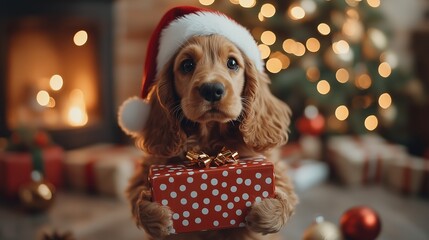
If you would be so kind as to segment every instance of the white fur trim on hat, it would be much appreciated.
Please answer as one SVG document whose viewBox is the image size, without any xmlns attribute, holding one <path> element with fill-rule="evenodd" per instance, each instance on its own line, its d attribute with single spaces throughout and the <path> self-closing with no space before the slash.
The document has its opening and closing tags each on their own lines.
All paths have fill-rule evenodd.
<svg viewBox="0 0 429 240">
<path fill-rule="evenodd" d="M 147 101 L 139 97 L 131 97 L 122 103 L 119 109 L 118 114 L 118 121 L 119 125 L 126 134 L 133 136 L 137 136 L 143 129 L 145 125 L 149 115 L 150 111 L 150 106 Z"/>
<path fill-rule="evenodd" d="M 190 38 L 194 36 L 200 36 L 218 34 L 227 38 L 239 48 L 248 57 L 252 60 L 259 72 L 264 72 L 264 62 L 262 61 L 259 49 L 254 39 L 248 30 L 226 16 L 220 13 L 202 11 L 200 12 L 192 13 L 179 18 L 173 21 L 162 31 L 160 39 L 159 50 L 157 57 L 157 73 L 168 62 L 182 45 Z"/>
</svg>

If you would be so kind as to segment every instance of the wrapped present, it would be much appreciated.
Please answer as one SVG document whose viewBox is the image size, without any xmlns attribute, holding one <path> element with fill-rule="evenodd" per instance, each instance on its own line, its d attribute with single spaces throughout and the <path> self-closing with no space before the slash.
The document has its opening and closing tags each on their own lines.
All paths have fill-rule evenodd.
<svg viewBox="0 0 429 240">
<path fill-rule="evenodd" d="M 9 198 L 16 197 L 21 186 L 30 182 L 31 182 L 31 174 L 34 169 L 42 170 L 43 176 L 45 180 L 53 184 L 58 189 L 62 184 L 62 173 L 64 156 L 64 152 L 62 148 L 58 146 L 53 145 L 44 148 L 31 151 L 22 151 L 18 152 L 8 151 L 0 152 L 0 192 L 5 196 Z M 38 151 L 37 154 L 40 154 L 40 163 L 34 160 L 34 151 Z M 35 166 L 36 164 L 40 166 Z"/>
<path fill-rule="evenodd" d="M 350 186 L 365 185 L 372 183 L 381 183 L 386 175 L 386 166 L 391 162 L 396 161 L 407 156 L 405 148 L 399 145 L 390 144 L 377 135 L 364 135 L 359 137 L 343 136 L 332 137 L 328 142 L 328 152 L 330 165 L 335 174 L 341 181 L 343 183 Z"/>
<path fill-rule="evenodd" d="M 315 136 L 308 135 L 304 135 L 299 138 L 299 141 L 287 144 L 281 147 L 280 155 L 282 159 L 292 162 L 297 160 L 308 159 L 322 159 L 322 143 L 320 138 Z"/>
<path fill-rule="evenodd" d="M 409 157 L 390 163 L 388 167 L 388 171 L 386 180 L 388 185 L 393 189 L 404 194 L 409 195 L 419 195 L 425 197 L 429 197 L 429 160 L 424 160 L 423 158 L 413 157 Z"/>
<path fill-rule="evenodd" d="M 214 167 L 200 168 L 195 166 L 191 167 L 186 165 L 151 165 L 149 178 L 152 189 L 152 200 L 169 207 L 173 213 L 173 233 L 178 233 L 236 227 L 241 227 L 245 226 L 245 218 L 253 202 L 260 202 L 265 198 L 274 197 L 274 176 L 272 163 L 262 158 L 241 160 L 234 164 L 227 164 L 222 166 Z"/>
<path fill-rule="evenodd" d="M 289 170 L 288 175 L 293 182 L 294 187 L 296 191 L 304 191 L 325 181 L 328 179 L 329 169 L 328 165 L 324 162 L 308 159 L 302 159 L 304 160 L 297 161 L 289 165 Z"/>
<path fill-rule="evenodd" d="M 134 172 L 137 162 L 142 158 L 142 152 L 136 148 L 131 146 L 118 146 L 110 144 L 100 144 L 66 152 L 65 167 L 65 173 L 67 185 L 73 189 L 85 192 L 93 192 L 122 198 L 129 179 Z"/>
</svg>

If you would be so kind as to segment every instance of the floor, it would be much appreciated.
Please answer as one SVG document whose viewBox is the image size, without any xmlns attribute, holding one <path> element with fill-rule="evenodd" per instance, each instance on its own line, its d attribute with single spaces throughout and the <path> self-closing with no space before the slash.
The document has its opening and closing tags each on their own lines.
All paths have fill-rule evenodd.
<svg viewBox="0 0 429 240">
<path fill-rule="evenodd" d="M 299 193 L 301 203 L 298 207 L 295 215 L 283 231 L 284 239 L 293 240 L 299 240 L 305 230 L 312 222 L 315 217 L 322 216 L 327 220 L 337 224 L 341 216 L 348 208 L 358 205 L 368 205 L 378 212 L 382 221 L 382 232 L 377 240 L 429 240 L 429 225 L 427 221 L 429 214 L 429 200 L 409 197 L 403 197 L 382 187 L 371 187 L 351 189 L 331 184 L 324 184 L 306 191 Z M 131 220 L 127 204 L 121 201 L 97 197 L 90 197 L 80 194 L 60 193 L 54 207 L 44 214 L 34 215 L 27 215 L 16 208 L 5 205 L 0 205 L 0 240 L 36 239 L 43 232 L 50 229 L 69 230 L 73 232 L 78 240 L 145 240 L 144 234 L 136 228 Z"/>
</svg>

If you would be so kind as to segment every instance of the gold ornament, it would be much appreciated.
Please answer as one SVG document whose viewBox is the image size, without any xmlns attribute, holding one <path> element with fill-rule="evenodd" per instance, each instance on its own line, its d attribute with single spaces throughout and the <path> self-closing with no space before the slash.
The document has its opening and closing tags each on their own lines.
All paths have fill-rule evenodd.
<svg viewBox="0 0 429 240">
<path fill-rule="evenodd" d="M 32 211 L 42 211 L 47 209 L 53 204 L 55 196 L 55 190 L 54 186 L 50 183 L 46 181 L 34 181 L 27 184 L 22 187 L 19 192 L 19 197 L 23 207 L 27 210 Z"/>
<path fill-rule="evenodd" d="M 324 221 L 319 219 L 309 227 L 305 230 L 302 240 L 343 240 L 342 235 L 338 227 L 334 224 L 330 222 Z"/>
</svg>

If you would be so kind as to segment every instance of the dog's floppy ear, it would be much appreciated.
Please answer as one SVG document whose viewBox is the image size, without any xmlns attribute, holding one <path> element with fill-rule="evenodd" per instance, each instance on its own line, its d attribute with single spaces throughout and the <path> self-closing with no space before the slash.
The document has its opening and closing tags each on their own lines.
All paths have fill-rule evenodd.
<svg viewBox="0 0 429 240">
<path fill-rule="evenodd" d="M 258 71 L 255 67 L 253 63 L 246 58 L 246 63 L 245 70 L 246 80 L 245 87 L 243 91 L 244 106 L 243 115 L 243 119 L 239 128 L 243 136 L 245 143 L 252 147 L 257 151 L 261 152 L 286 143 L 288 139 L 288 135 L 291 111 L 289 107 L 283 102 L 273 96 L 269 88 L 270 81 L 267 75 Z"/>
<path fill-rule="evenodd" d="M 146 124 L 139 137 L 136 142 L 137 146 L 139 147 L 149 154 L 162 157 L 168 157 L 177 156 L 180 152 L 185 141 L 186 136 L 180 125 L 178 118 L 174 114 L 173 108 L 179 104 L 174 89 L 174 79 L 172 67 L 172 60 L 161 71 L 157 76 L 154 87 L 151 90 L 149 103 L 150 105 L 150 113 Z"/>
</svg>

